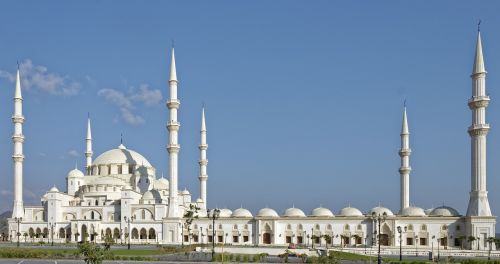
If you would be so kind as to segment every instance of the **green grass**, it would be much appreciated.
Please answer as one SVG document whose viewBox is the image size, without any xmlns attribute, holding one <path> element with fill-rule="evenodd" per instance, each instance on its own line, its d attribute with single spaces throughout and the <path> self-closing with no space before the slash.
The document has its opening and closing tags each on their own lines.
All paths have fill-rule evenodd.
<svg viewBox="0 0 500 264">
<path fill-rule="evenodd" d="M 133 249 L 129 250 L 125 249 L 112 249 L 109 251 L 115 255 L 124 256 L 148 256 L 159 255 L 164 254 L 163 251 L 156 249 Z"/>
</svg>

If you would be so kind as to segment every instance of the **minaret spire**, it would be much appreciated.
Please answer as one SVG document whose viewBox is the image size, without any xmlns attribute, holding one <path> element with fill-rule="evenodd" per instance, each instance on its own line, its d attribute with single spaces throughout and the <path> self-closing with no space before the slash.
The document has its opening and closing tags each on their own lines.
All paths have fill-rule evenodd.
<svg viewBox="0 0 500 264">
<path fill-rule="evenodd" d="M 172 48 L 172 56 L 169 82 L 170 98 L 167 102 L 167 106 L 169 110 L 169 120 L 167 123 L 167 127 L 169 134 L 169 141 L 167 148 L 169 155 L 169 202 L 168 217 L 180 217 L 179 213 L 178 196 L 178 153 L 180 149 L 180 145 L 178 143 L 178 132 L 181 124 L 177 120 L 177 114 L 180 104 L 180 102 L 177 97 L 177 86 L 178 82 L 177 78 L 175 62 L 174 48 Z"/>
<path fill-rule="evenodd" d="M 92 157 L 93 153 L 92 148 L 92 142 L 91 127 L 91 123 L 90 114 L 88 114 L 87 127 L 86 144 L 86 150 L 85 154 L 86 158 L 86 171 L 87 175 L 91 175 Z"/>
<path fill-rule="evenodd" d="M 208 162 L 207 157 L 207 152 L 208 146 L 206 137 L 207 135 L 206 125 L 205 118 L 205 110 L 206 109 L 202 108 L 202 112 L 201 127 L 200 133 L 201 139 L 199 147 L 200 153 L 200 159 L 199 163 L 200 167 L 200 172 L 199 176 L 200 184 L 200 197 L 203 201 L 205 208 L 207 207 L 207 185 L 206 187 L 208 177 L 207 172 L 207 166 Z"/>
<path fill-rule="evenodd" d="M 409 159 L 409 157 L 411 154 L 411 150 L 409 144 L 409 134 L 410 136 L 407 117 L 406 104 L 406 100 L 404 106 L 402 126 L 401 132 L 400 137 L 401 135 L 401 148 L 399 152 L 401 159 L 401 166 L 399 169 L 401 180 L 401 188 L 400 195 L 401 201 L 401 205 L 400 211 L 407 207 L 409 207 L 409 177 L 411 170 Z"/>
<path fill-rule="evenodd" d="M 23 151 L 23 144 L 24 140 L 23 129 L 24 117 L 22 111 L 22 104 L 23 100 L 21 92 L 21 83 L 19 66 L 18 66 L 16 78 L 15 94 L 14 99 L 14 116 L 13 114 L 12 119 L 14 126 L 14 133 L 12 137 L 14 145 L 14 151 L 12 156 L 14 165 L 14 199 L 13 206 L 12 217 L 24 217 L 23 196 L 23 162 L 24 158 Z"/>
<path fill-rule="evenodd" d="M 472 81 L 472 98 L 468 100 L 468 105 L 472 112 L 472 125 L 468 128 L 468 132 L 471 138 L 471 185 L 470 198 L 467 212 L 467 216 L 491 216 L 491 212 L 487 195 L 486 181 L 487 173 L 487 161 L 486 157 L 487 153 L 486 149 L 487 135 L 490 127 L 486 120 L 486 108 L 489 104 L 490 98 L 486 93 L 486 85 L 485 80 L 487 71 L 485 70 L 480 32 L 478 30 L 476 49 L 473 68 L 471 77 Z"/>
</svg>

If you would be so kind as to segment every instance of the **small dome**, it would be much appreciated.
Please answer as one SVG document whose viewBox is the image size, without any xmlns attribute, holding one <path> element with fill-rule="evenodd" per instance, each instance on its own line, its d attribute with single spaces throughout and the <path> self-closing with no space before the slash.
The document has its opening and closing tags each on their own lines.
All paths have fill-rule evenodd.
<svg viewBox="0 0 500 264">
<path fill-rule="evenodd" d="M 457 210 L 447 206 L 441 206 L 434 209 L 430 212 L 430 216 L 458 216 L 460 215 Z"/>
<path fill-rule="evenodd" d="M 369 211 L 367 215 L 373 215 L 371 214 L 375 213 L 375 215 L 381 215 L 381 217 L 384 213 L 388 216 L 392 216 L 394 215 L 390 209 L 383 207 L 379 206 L 374 208 L 373 208 Z"/>
<path fill-rule="evenodd" d="M 203 203 L 203 200 L 201 198 L 197 198 L 196 201 L 196 203 Z"/>
<path fill-rule="evenodd" d="M 147 167 L 151 167 L 149 161 L 140 154 L 132 150 L 127 149 L 121 144 L 118 148 L 110 150 L 105 152 L 100 155 L 94 160 L 93 165 L 98 165 L 121 164 L 127 164 L 143 166 Z"/>
<path fill-rule="evenodd" d="M 257 214 L 257 217 L 279 217 L 278 213 L 274 210 L 270 208 L 263 208 L 259 210 Z"/>
<path fill-rule="evenodd" d="M 231 217 L 232 213 L 232 211 L 228 209 L 224 208 L 225 209 L 220 209 L 219 217 Z"/>
<path fill-rule="evenodd" d="M 194 214 L 195 216 L 202 217 L 207 217 L 207 211 L 202 209 L 201 209 L 199 210 L 198 211 L 198 212 Z"/>
<path fill-rule="evenodd" d="M 159 190 L 168 190 L 169 188 L 169 184 L 168 180 L 162 177 L 162 178 L 155 180 L 153 184 L 153 188 Z"/>
<path fill-rule="evenodd" d="M 332 217 L 334 216 L 331 210 L 327 209 L 328 208 L 319 207 L 319 208 L 312 209 L 311 216 L 322 217 Z"/>
<path fill-rule="evenodd" d="M 84 173 L 76 168 L 72 170 L 67 174 L 68 179 L 69 178 L 82 177 L 84 177 Z"/>
<path fill-rule="evenodd" d="M 404 216 L 426 216 L 426 214 L 422 208 L 416 207 L 407 207 L 403 209 L 399 212 L 399 215 Z"/>
<path fill-rule="evenodd" d="M 234 210 L 232 214 L 232 217 L 252 217 L 252 215 L 250 211 L 246 209 L 242 208 L 240 208 L 235 210 Z"/>
<path fill-rule="evenodd" d="M 300 209 L 292 207 L 293 208 L 290 208 L 286 209 L 283 215 L 283 216 L 288 217 L 304 217 L 306 216 L 304 212 Z"/>
<path fill-rule="evenodd" d="M 181 194 L 184 195 L 190 195 L 190 192 L 186 189 L 185 188 L 182 192 L 181 190 Z"/>
<path fill-rule="evenodd" d="M 58 188 L 54 185 L 49 191 L 50 192 L 59 192 Z"/>
<path fill-rule="evenodd" d="M 154 199 L 154 197 L 151 191 L 147 191 L 143 194 L 142 199 L 145 200 L 150 200 Z"/>
<path fill-rule="evenodd" d="M 147 191 L 143 194 L 142 199 L 144 201 L 149 201 L 154 200 L 155 202 L 159 202 L 161 201 L 161 197 L 160 193 L 156 190 L 152 189 L 152 190 Z"/>
<path fill-rule="evenodd" d="M 429 208 L 431 209 L 425 209 L 424 211 L 426 215 L 429 215 L 434 208 Z"/>
<path fill-rule="evenodd" d="M 165 178 L 163 177 L 157 180 L 159 183 L 164 183 L 162 184 L 168 185 L 169 183 L 169 181 Z"/>
<path fill-rule="evenodd" d="M 352 207 L 348 206 L 350 207 L 346 207 L 340 210 L 338 215 L 341 216 L 348 216 L 346 217 L 355 216 L 363 216 L 362 212 L 356 208 Z"/>
</svg>

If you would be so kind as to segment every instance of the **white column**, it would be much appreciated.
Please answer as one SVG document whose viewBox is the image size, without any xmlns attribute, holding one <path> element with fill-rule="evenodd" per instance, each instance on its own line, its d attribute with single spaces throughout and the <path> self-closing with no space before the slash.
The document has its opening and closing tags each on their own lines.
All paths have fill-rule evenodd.
<svg viewBox="0 0 500 264">
<path fill-rule="evenodd" d="M 22 111 L 22 100 L 19 68 L 17 72 L 15 93 L 14 100 L 14 115 L 12 116 L 12 120 L 14 124 L 14 133 L 12 137 L 14 145 L 14 151 L 12 156 L 14 165 L 14 199 L 12 217 L 24 217 L 23 196 L 23 162 L 24 158 L 23 151 L 23 147 L 24 137 L 22 129 L 24 118 Z"/>
<path fill-rule="evenodd" d="M 199 177 L 200 183 L 200 197 L 203 201 L 205 208 L 207 208 L 207 181 L 208 177 L 207 172 L 207 166 L 208 162 L 207 157 L 207 152 L 208 146 L 206 137 L 207 133 L 205 119 L 205 112 L 202 108 L 202 118 L 200 135 L 201 137 L 201 141 L 199 146 L 200 152 L 200 159 L 199 163 L 200 167 Z"/>
<path fill-rule="evenodd" d="M 478 32 L 475 59 L 473 70 L 471 77 L 472 81 L 472 98 L 468 100 L 468 105 L 472 112 L 472 125 L 468 128 L 468 132 L 471 138 L 471 187 L 470 198 L 467 212 L 467 216 L 491 216 L 491 212 L 487 196 L 486 179 L 486 160 L 486 139 L 489 129 L 489 125 L 486 121 L 486 109 L 490 100 L 486 93 L 486 83 L 485 85 L 486 71 L 484 65 L 480 32 Z"/>
<path fill-rule="evenodd" d="M 177 81 L 175 61 L 174 49 L 172 49 L 172 57 L 169 84 L 170 94 L 170 98 L 167 102 L 167 106 L 170 114 L 167 124 L 167 128 L 169 132 L 169 142 L 167 148 L 169 155 L 169 204 L 168 217 L 179 217 L 178 194 L 178 153 L 180 149 L 180 145 L 178 143 L 178 132 L 181 124 L 177 120 L 177 112 L 181 103 L 177 98 L 177 87 L 178 81 Z"/>
<path fill-rule="evenodd" d="M 409 177 L 411 170 L 409 159 L 410 153 L 411 155 L 411 150 L 409 144 L 409 131 L 407 118 L 406 107 L 404 108 L 402 128 L 400 136 L 401 136 L 401 148 L 399 152 L 401 159 L 401 166 L 399 169 L 401 180 L 401 191 L 400 189 L 401 206 L 400 210 L 402 211 L 404 208 L 409 207 Z"/>
<path fill-rule="evenodd" d="M 88 118 L 87 127 L 86 146 L 86 150 L 85 154 L 86 158 L 86 169 L 87 175 L 91 175 L 92 157 L 93 153 L 92 148 L 92 141 L 91 128 L 91 124 L 90 115 Z"/>
</svg>

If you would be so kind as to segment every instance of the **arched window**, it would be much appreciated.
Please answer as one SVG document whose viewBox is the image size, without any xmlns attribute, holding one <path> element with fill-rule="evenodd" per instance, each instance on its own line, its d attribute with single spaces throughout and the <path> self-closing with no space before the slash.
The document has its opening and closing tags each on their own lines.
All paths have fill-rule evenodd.
<svg viewBox="0 0 500 264">
<path fill-rule="evenodd" d="M 209 228 L 210 229 L 212 229 L 212 225 L 210 223 Z"/>
<path fill-rule="evenodd" d="M 421 231 L 426 231 L 427 230 L 427 226 L 424 224 L 422 224 L 421 227 Z"/>
<path fill-rule="evenodd" d="M 91 219 L 95 219 L 95 214 L 92 210 L 91 215 Z"/>
<path fill-rule="evenodd" d="M 409 224 L 411 225 L 408 225 L 408 229 L 407 227 L 408 231 L 413 231 L 413 225 Z"/>
<path fill-rule="evenodd" d="M 350 228 L 348 224 L 347 223 L 344 227 L 344 230 L 348 231 L 349 229 L 350 231 Z"/>
<path fill-rule="evenodd" d="M 362 230 L 362 225 L 358 224 L 360 225 L 357 225 L 357 230 Z"/>
<path fill-rule="evenodd" d="M 456 231 L 460 231 L 460 226 L 458 224 L 455 228 Z"/>
<path fill-rule="evenodd" d="M 149 231 L 148 238 L 151 239 L 156 239 L 156 233 L 154 229 L 152 228 L 150 228 Z"/>
<path fill-rule="evenodd" d="M 221 229 L 222 229 L 222 225 L 220 223 L 218 228 Z"/>
<path fill-rule="evenodd" d="M 137 229 L 135 228 L 133 228 L 132 231 L 132 239 L 137 239 L 139 238 L 139 234 Z"/>
<path fill-rule="evenodd" d="M 327 226 L 327 230 L 332 230 L 332 228 L 331 224 L 328 224 Z"/>
<path fill-rule="evenodd" d="M 302 224 L 299 224 L 298 226 L 298 230 L 302 230 L 303 228 Z"/>
<path fill-rule="evenodd" d="M 99 203 L 98 200 L 96 200 L 95 203 L 96 207 Z"/>
<path fill-rule="evenodd" d="M 239 227 L 235 224 L 233 227 L 234 230 L 237 230 L 238 228 Z"/>
<path fill-rule="evenodd" d="M 244 226 L 245 231 L 246 230 L 248 230 L 248 225 L 246 223 Z"/>
<path fill-rule="evenodd" d="M 142 219 L 146 219 L 146 212 L 143 208 L 142 212 L 142 216 L 141 214 Z"/>
<path fill-rule="evenodd" d="M 447 225 L 443 225 L 442 228 L 443 232 L 444 231 L 448 229 Z"/>
</svg>

